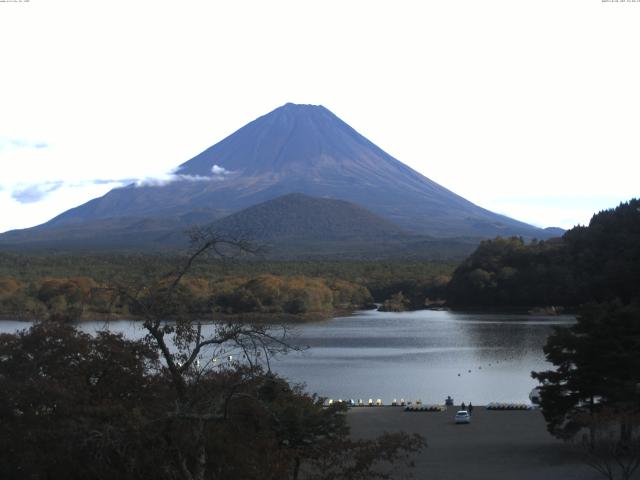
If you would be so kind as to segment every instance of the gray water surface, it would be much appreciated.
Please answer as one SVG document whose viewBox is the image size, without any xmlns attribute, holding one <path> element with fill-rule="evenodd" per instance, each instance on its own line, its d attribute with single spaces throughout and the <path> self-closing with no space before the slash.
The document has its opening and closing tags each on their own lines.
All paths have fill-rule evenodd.
<svg viewBox="0 0 640 480">
<path fill-rule="evenodd" d="M 569 316 L 546 317 L 542 316 L 487 314 L 466 314 L 438 311 L 423 311 L 400 313 L 367 311 L 348 317 L 336 318 L 325 322 L 305 325 L 296 329 L 294 336 L 297 343 L 310 346 L 308 350 L 281 357 L 273 368 L 292 381 L 305 381 L 309 390 L 331 398 L 382 399 L 388 404 L 393 398 L 441 404 L 448 394 L 458 403 L 471 401 L 476 404 L 485 404 L 493 401 L 528 402 L 529 392 L 538 384 L 530 376 L 531 370 L 544 370 L 552 368 L 545 360 L 542 348 L 554 325 L 571 325 L 576 320 Z"/>
<path fill-rule="evenodd" d="M 576 321 L 572 316 L 539 316 L 504 314 L 469 314 L 440 311 L 422 311 L 398 313 L 366 311 L 349 316 L 295 326 L 291 330 L 290 343 L 308 347 L 303 351 L 278 356 L 271 365 L 274 370 L 291 381 L 306 384 L 308 390 L 330 398 L 381 399 L 387 404 L 394 398 L 413 401 L 420 399 L 426 403 L 440 403 L 450 394 L 456 403 L 472 401 L 476 406 L 494 401 L 528 402 L 528 394 L 536 384 L 529 374 L 533 371 L 552 368 L 545 360 L 542 348 L 554 325 L 568 326 Z M 139 322 L 123 321 L 100 322 L 79 323 L 81 329 L 90 333 L 108 327 L 111 331 L 122 332 L 129 338 L 141 338 L 145 333 Z M 30 325 L 24 322 L 0 321 L 0 332 L 12 332 Z"/>
</svg>

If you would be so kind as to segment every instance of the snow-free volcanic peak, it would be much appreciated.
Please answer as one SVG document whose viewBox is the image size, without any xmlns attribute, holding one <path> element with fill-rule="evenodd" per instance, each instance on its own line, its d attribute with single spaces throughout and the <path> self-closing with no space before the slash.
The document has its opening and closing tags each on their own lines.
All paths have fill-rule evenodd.
<svg viewBox="0 0 640 480">
<path fill-rule="evenodd" d="M 232 173 L 225 178 L 225 185 L 215 185 L 216 190 L 223 190 L 234 185 L 244 190 L 236 193 L 257 203 L 285 193 L 300 192 L 310 195 L 348 200 L 361 205 L 409 229 L 439 236 L 487 236 L 515 234 L 531 235 L 533 227 L 480 208 L 432 181 L 394 158 L 366 138 L 323 106 L 288 103 L 246 125 L 231 135 L 180 166 L 177 172 L 188 175 L 210 175 L 213 168 L 222 168 Z M 539 239 L 546 235 L 537 233 Z"/>
<path fill-rule="evenodd" d="M 354 203 L 399 226 L 405 231 L 439 237 L 487 237 L 517 235 L 526 237 L 547 238 L 549 234 L 543 230 L 481 208 L 441 186 L 397 160 L 370 141 L 323 106 L 288 103 L 249 123 L 177 168 L 175 181 L 162 185 L 130 186 L 112 190 L 105 195 L 66 212 L 38 228 L 41 232 L 53 226 L 73 225 L 76 230 L 88 222 L 118 219 L 119 225 L 142 225 L 141 219 L 161 219 L 164 226 L 174 219 L 207 222 L 283 195 L 296 192 L 313 197 L 343 200 Z"/>
</svg>

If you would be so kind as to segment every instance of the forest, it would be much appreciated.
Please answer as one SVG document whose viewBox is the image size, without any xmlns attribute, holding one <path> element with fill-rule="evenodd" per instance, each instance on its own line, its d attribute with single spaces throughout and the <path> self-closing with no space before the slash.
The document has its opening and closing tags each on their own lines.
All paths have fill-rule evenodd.
<svg viewBox="0 0 640 480">
<path fill-rule="evenodd" d="M 561 238 L 526 243 L 520 238 L 498 238 L 482 242 L 475 252 L 455 269 L 446 291 L 447 304 L 455 308 L 490 308 L 550 306 L 560 306 L 573 309 L 589 301 L 601 302 L 617 299 L 626 304 L 640 296 L 640 200 L 633 199 L 613 209 L 600 212 L 593 216 L 588 226 L 577 226 L 566 232 Z"/>
<path fill-rule="evenodd" d="M 284 314 L 290 319 L 318 318 L 370 307 L 376 302 L 381 303 L 402 291 L 408 308 L 422 308 L 426 298 L 441 297 L 455 265 L 443 262 L 372 261 L 329 261 L 277 262 L 252 259 L 205 259 L 195 266 L 181 285 L 182 292 L 188 299 L 189 308 L 204 315 L 219 314 L 230 315 L 253 314 L 281 321 Z M 112 295 L 113 288 L 119 285 L 144 284 L 170 270 L 181 262 L 179 257 L 154 255 L 25 255 L 2 253 L 0 257 L 0 315 L 5 318 L 22 319 L 57 319 L 76 320 L 90 318 L 134 318 L 136 309 L 124 299 Z"/>
<path fill-rule="evenodd" d="M 634 199 L 615 208 L 594 215 L 588 226 L 578 226 L 566 232 L 562 238 L 526 242 L 520 237 L 499 238 L 483 241 L 473 253 L 459 265 L 443 261 L 410 261 L 406 260 L 354 261 L 309 260 L 305 261 L 270 261 L 256 257 L 230 259 L 206 258 L 192 269 L 181 286 L 191 308 L 203 314 L 290 316 L 317 318 L 352 310 L 371 307 L 374 302 L 383 304 L 382 309 L 398 311 L 424 308 L 431 303 L 445 300 L 448 307 L 456 309 L 529 309 L 535 307 L 556 306 L 571 310 L 586 302 L 619 299 L 625 303 L 639 296 L 640 272 L 640 200 Z M 145 283 L 180 263 L 180 257 L 148 254 L 48 254 L 30 255 L 0 253 L 0 314 L 5 318 L 53 318 L 73 320 L 108 315 L 115 317 L 136 316 L 135 308 L 122 298 L 115 298 L 108 292 L 116 285 Z"/>
</svg>

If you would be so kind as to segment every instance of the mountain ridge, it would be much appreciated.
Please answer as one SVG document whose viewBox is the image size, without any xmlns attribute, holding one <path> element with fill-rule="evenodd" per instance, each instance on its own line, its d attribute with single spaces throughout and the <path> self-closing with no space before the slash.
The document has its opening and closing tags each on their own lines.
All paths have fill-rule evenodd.
<svg viewBox="0 0 640 480">
<path fill-rule="evenodd" d="M 29 232 L 74 226 L 77 231 L 96 222 L 130 219 L 173 219 L 180 224 L 185 217 L 197 218 L 199 223 L 209 223 L 244 209 L 287 194 L 298 192 L 307 196 L 346 201 L 357 205 L 411 233 L 439 238 L 458 237 L 489 238 L 514 235 L 526 238 L 548 238 L 552 233 L 479 207 L 420 174 L 385 152 L 323 106 L 299 105 L 288 103 L 256 119 L 176 168 L 174 180 L 163 185 L 130 185 L 112 190 L 103 196 L 62 213 L 43 225 L 23 231 L 23 241 L 28 242 Z M 0 244 L 16 233 L 0 235 Z"/>
<path fill-rule="evenodd" d="M 220 237 L 235 240 L 247 241 L 261 252 L 259 256 L 272 259 L 316 259 L 337 260 L 398 258 L 433 259 L 462 259 L 475 248 L 480 239 L 439 239 L 407 232 L 388 221 L 355 204 L 341 200 L 325 199 L 292 193 L 255 205 L 213 222 L 203 222 L 207 217 L 206 211 L 174 218 L 153 218 L 123 217 L 94 220 L 86 223 L 61 225 L 45 229 L 35 227 L 29 231 L 13 231 L 2 237 L 2 244 L 5 250 L 109 252 L 118 251 L 133 253 L 143 250 L 148 253 L 169 253 L 186 249 L 189 245 L 189 229 L 202 227 Z"/>
<path fill-rule="evenodd" d="M 407 236 L 407 232 L 390 222 L 355 204 L 342 200 L 317 198 L 299 193 L 290 193 L 247 208 L 211 223 L 212 230 L 224 235 L 262 240 L 277 240 L 289 237 L 313 237 L 316 241 L 353 237 L 374 239 L 378 238 Z"/>
</svg>

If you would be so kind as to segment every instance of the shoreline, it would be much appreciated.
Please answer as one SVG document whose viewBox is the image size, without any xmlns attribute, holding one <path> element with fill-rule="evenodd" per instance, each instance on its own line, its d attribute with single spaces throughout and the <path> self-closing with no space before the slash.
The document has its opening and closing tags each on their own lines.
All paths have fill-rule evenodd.
<svg viewBox="0 0 640 480">
<path fill-rule="evenodd" d="M 318 322 L 340 317 L 352 316 L 358 313 L 374 310 L 383 313 L 395 313 L 429 311 L 448 311 L 459 314 L 468 314 L 527 315 L 531 317 L 542 316 L 572 316 L 576 314 L 576 310 L 568 308 L 560 313 L 536 312 L 522 308 L 462 308 L 446 307 L 414 309 L 408 309 L 400 312 L 380 310 L 371 306 L 360 306 L 352 308 L 337 308 L 330 312 L 310 312 L 302 314 L 249 312 L 245 313 L 230 313 L 215 312 L 204 315 L 199 319 L 206 321 L 216 321 L 246 323 L 252 322 L 270 324 L 296 324 Z M 79 323 L 95 321 L 144 321 L 143 317 L 135 314 L 90 312 L 84 312 L 79 318 L 71 320 L 64 323 Z M 0 321 L 11 321 L 26 322 L 46 321 L 49 319 L 36 316 L 32 316 L 21 314 L 7 314 L 0 314 Z"/>
<path fill-rule="evenodd" d="M 247 323 L 254 322 L 258 323 L 275 324 L 283 323 L 288 324 L 297 324 L 324 321 L 334 318 L 353 315 L 357 312 L 367 310 L 358 308 L 353 310 L 347 309 L 338 309 L 329 313 L 319 312 L 310 312 L 305 314 L 299 315 L 284 313 L 261 313 L 257 312 L 249 313 L 229 314 L 216 312 L 202 316 L 198 319 L 206 322 L 213 321 Z M 76 324 L 80 323 L 98 321 L 104 322 L 113 321 L 123 321 L 144 322 L 144 317 L 130 313 L 126 314 L 119 314 L 92 312 L 87 312 L 82 314 L 79 318 L 67 321 L 62 323 Z M 49 319 L 36 316 L 15 315 L 7 314 L 0 314 L 0 321 L 13 321 L 29 323 L 41 321 L 49 321 Z M 170 318 L 168 321 L 176 320 Z"/>
</svg>

